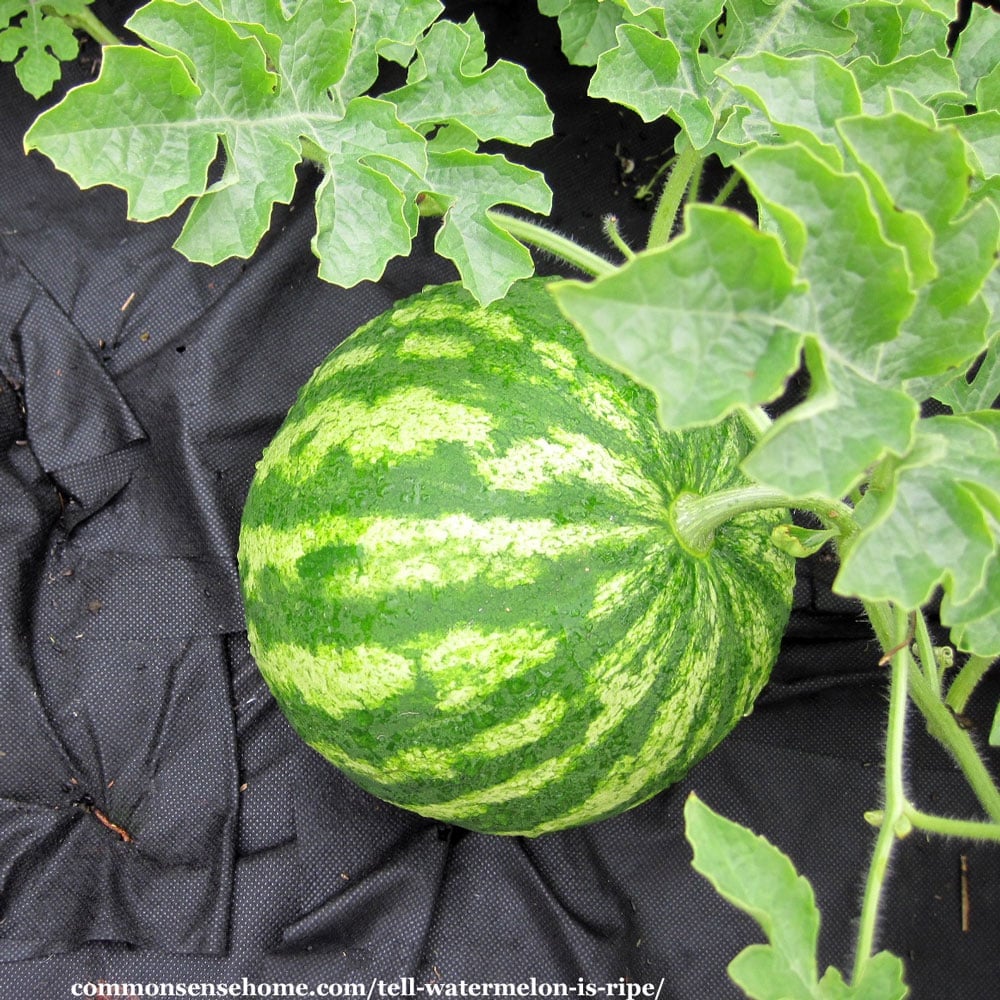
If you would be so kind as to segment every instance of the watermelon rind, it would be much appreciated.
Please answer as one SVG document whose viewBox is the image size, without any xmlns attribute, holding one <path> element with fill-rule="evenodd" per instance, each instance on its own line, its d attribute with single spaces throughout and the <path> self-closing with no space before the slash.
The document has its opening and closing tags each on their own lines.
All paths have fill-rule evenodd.
<svg viewBox="0 0 1000 1000">
<path fill-rule="evenodd" d="M 681 492 L 704 494 L 746 483 L 739 464 L 755 441 L 741 417 L 677 434 L 661 430 L 653 394 L 593 355 L 538 278 L 517 283 L 505 299 L 481 307 L 457 284 L 427 288 L 358 329 L 317 368 L 262 456 L 247 499 L 240 532 L 239 563 L 251 650 L 275 699 L 301 738 L 359 785 L 384 800 L 436 820 L 488 833 L 534 836 L 604 819 L 637 805 L 683 777 L 750 709 L 772 670 L 789 615 L 795 562 L 771 544 L 770 533 L 788 514 L 772 510 L 741 514 L 718 528 L 711 550 L 700 556 L 682 548 L 670 527 L 670 503 Z"/>
</svg>

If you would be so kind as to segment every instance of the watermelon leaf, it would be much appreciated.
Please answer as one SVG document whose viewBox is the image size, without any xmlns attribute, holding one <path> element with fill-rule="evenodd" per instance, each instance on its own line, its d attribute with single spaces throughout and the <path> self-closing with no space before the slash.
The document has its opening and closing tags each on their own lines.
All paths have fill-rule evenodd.
<svg viewBox="0 0 1000 1000">
<path fill-rule="evenodd" d="M 14 62 L 18 80 L 26 91 L 37 98 L 48 93 L 61 74 L 60 62 L 75 58 L 78 53 L 79 43 L 66 16 L 80 15 L 90 0 L 61 0 L 43 5 L 32 0 L 0 0 L 0 61 Z"/>
<path fill-rule="evenodd" d="M 741 954 L 730 970 L 736 982 L 749 990 L 751 996 L 784 997 L 814 997 L 818 978 L 816 956 L 820 919 L 811 885 L 797 873 L 788 858 L 764 839 L 715 813 L 692 793 L 687 799 L 684 809 L 686 835 L 693 848 L 693 867 L 707 878 L 724 898 L 751 916 L 760 926 L 768 938 L 769 946 L 757 946 Z"/>
<path fill-rule="evenodd" d="M 627 19 L 627 13 L 621 6 L 601 0 L 538 0 L 539 11 L 547 15 L 557 17 L 561 35 L 563 52 L 571 64 L 590 66 L 595 65 L 600 54 L 614 47 L 616 43 L 615 29 Z"/>
<path fill-rule="evenodd" d="M 706 878 L 725 899 L 750 916 L 760 925 L 770 943 L 751 945 L 738 954 L 729 965 L 730 978 L 753 1000 L 901 1000 L 907 994 L 902 963 L 897 957 L 883 951 L 866 962 L 856 983 L 847 985 L 839 972 L 831 967 L 819 980 L 817 969 L 817 952 L 820 918 L 812 888 L 783 853 L 765 839 L 713 811 L 692 793 L 684 804 L 686 835 L 694 850 L 693 867 Z"/>
<path fill-rule="evenodd" d="M 435 241 L 437 251 L 454 262 L 467 288 L 482 302 L 490 302 L 503 296 L 512 280 L 529 277 L 535 269 L 530 252 L 487 217 L 489 210 L 499 203 L 511 204 L 539 214 L 547 214 L 551 207 L 551 193 L 541 174 L 497 155 L 489 155 L 463 149 L 441 152 L 432 149 L 425 175 L 431 192 L 448 206 Z"/>
<path fill-rule="evenodd" d="M 686 235 L 661 249 L 644 252 L 609 276 L 586 284 L 574 281 L 557 284 L 552 291 L 566 315 L 584 330 L 593 351 L 653 389 L 659 399 L 661 421 L 669 428 L 710 422 L 737 408 L 767 401 L 777 395 L 798 364 L 801 335 L 801 291 L 775 237 L 756 231 L 743 216 L 729 210 L 695 204 L 688 209 Z"/>
<path fill-rule="evenodd" d="M 954 48 L 954 60 L 968 103 L 974 104 L 982 111 L 1000 108 L 1000 19 L 989 8 L 972 5 L 967 28 L 959 35 Z"/>
<path fill-rule="evenodd" d="M 860 593 L 871 599 L 892 599 L 914 609 L 929 599 L 935 586 L 943 585 L 949 598 L 949 615 L 954 625 L 979 618 L 983 589 L 996 587 L 987 572 L 995 567 L 1000 509 L 1000 413 L 989 411 L 983 413 L 935 417 L 921 420 L 913 447 L 894 467 L 894 476 L 888 488 L 870 490 L 866 497 L 865 523 L 860 536 L 845 556 L 836 584 L 841 593 Z"/>
<path fill-rule="evenodd" d="M 680 49 L 672 37 L 663 37 L 642 26 L 627 24 L 619 27 L 616 32 L 617 46 L 601 55 L 590 88 L 591 96 L 609 99 L 631 108 L 647 121 L 658 119 L 665 110 L 684 127 L 695 149 L 704 147 L 712 137 L 715 122 L 711 106 L 705 92 L 708 88 L 708 78 L 695 47 L 683 43 L 692 37 L 682 38 Z M 720 4 L 710 2 L 675 8 L 683 20 L 692 22 L 674 29 L 699 37 L 720 14 Z M 678 18 L 671 18 L 671 24 L 675 25 Z"/>
<path fill-rule="evenodd" d="M 530 81 L 522 67 L 502 59 L 486 69 L 485 38 L 473 19 L 461 25 L 447 21 L 437 21 L 417 44 L 416 57 L 409 67 L 407 84 L 385 96 L 397 106 L 401 120 L 423 132 L 446 123 L 459 123 L 481 140 L 499 139 L 518 144 L 529 145 L 550 135 L 552 116 L 542 94 Z M 516 115 L 511 113 L 512 108 L 520 109 Z"/>
<path fill-rule="evenodd" d="M 440 5 L 427 2 L 404 6 L 334 0 L 303 0 L 291 10 L 270 2 L 210 3 L 153 0 L 134 14 L 127 25 L 146 46 L 108 46 L 98 80 L 75 89 L 37 120 L 25 137 L 25 149 L 43 151 L 83 187 L 109 183 L 126 190 L 130 217 L 143 222 L 171 215 L 188 199 L 192 203 L 176 247 L 190 259 L 209 263 L 252 255 L 269 226 L 274 205 L 292 200 L 300 164 L 308 157 L 327 172 L 318 190 L 316 251 L 322 276 L 345 286 L 380 276 L 389 259 L 408 252 L 416 229 L 420 194 L 444 188 L 450 210 L 442 244 L 461 264 L 468 286 L 489 299 L 499 297 L 526 269 L 527 252 L 512 236 L 482 222 L 485 208 L 505 202 L 538 212 L 548 211 L 549 191 L 540 175 L 482 158 L 452 156 L 445 169 L 430 170 L 429 144 L 438 126 L 460 128 L 476 139 L 531 143 L 550 133 L 552 113 L 521 67 L 501 61 L 487 68 L 483 36 L 474 23 L 433 22 Z M 408 83 L 382 99 L 361 98 L 377 73 L 377 54 L 409 63 Z M 490 205 L 483 203 L 484 161 L 493 164 Z M 209 176 L 221 147 L 224 166 L 218 179 Z"/>
</svg>

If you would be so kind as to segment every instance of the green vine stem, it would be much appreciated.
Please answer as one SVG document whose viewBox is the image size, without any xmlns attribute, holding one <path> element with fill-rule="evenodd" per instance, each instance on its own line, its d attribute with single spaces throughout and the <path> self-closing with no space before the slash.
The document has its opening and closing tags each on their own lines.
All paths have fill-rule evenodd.
<svg viewBox="0 0 1000 1000">
<path fill-rule="evenodd" d="M 97 18 L 87 6 L 82 6 L 76 13 L 61 15 L 63 20 L 74 30 L 80 30 L 86 33 L 96 42 L 101 45 L 111 45 L 120 44 L 120 39 Z"/>
<path fill-rule="evenodd" d="M 715 196 L 712 203 L 715 205 L 723 205 L 734 192 L 742 178 L 738 173 L 733 170 L 725 183 Z"/>
<path fill-rule="evenodd" d="M 602 257 L 558 233 L 530 221 L 509 215 L 503 212 L 490 209 L 486 214 L 490 221 L 521 242 L 528 243 L 559 258 L 586 274 L 596 277 L 610 274 L 616 270 L 616 266 Z"/>
<path fill-rule="evenodd" d="M 616 247 L 626 260 L 631 260 L 635 258 L 636 254 L 621 235 L 618 224 L 619 220 L 615 215 L 608 214 L 602 219 L 602 226 L 606 235 L 611 243 Z"/>
<path fill-rule="evenodd" d="M 681 492 L 673 501 L 670 508 L 670 523 L 676 537 L 685 550 L 697 556 L 704 556 L 711 550 L 716 530 L 732 517 L 755 510 L 780 508 L 805 510 L 814 514 L 828 527 L 836 530 L 841 536 L 850 536 L 855 530 L 852 512 L 845 504 L 818 498 L 792 498 L 782 491 L 759 485 L 748 485 L 702 495 L 691 492 Z"/>
<path fill-rule="evenodd" d="M 1000 793 L 969 733 L 961 727 L 950 708 L 944 703 L 927 682 L 923 674 L 911 660 L 910 677 L 910 691 L 912 699 L 926 720 L 928 732 L 947 749 L 958 765 L 987 815 L 996 822 L 1000 824 Z"/>
<path fill-rule="evenodd" d="M 635 199 L 642 201 L 650 199 L 659 183 L 660 177 L 671 168 L 676 160 L 676 156 L 672 156 L 658 167 L 651 178 L 645 183 L 636 188 L 634 195 Z"/>
<path fill-rule="evenodd" d="M 1000 824 L 997 823 L 958 819 L 926 813 L 908 804 L 906 811 L 906 816 L 914 828 L 938 835 L 955 837 L 970 840 L 986 840 L 1000 842 Z"/>
<path fill-rule="evenodd" d="M 694 175 L 700 172 L 702 158 L 696 150 L 689 146 L 677 156 L 660 196 L 650 228 L 647 244 L 649 249 L 664 246 L 669 242 L 686 193 Z"/>
<path fill-rule="evenodd" d="M 907 684 L 910 697 L 925 719 L 928 731 L 949 753 L 962 772 L 985 812 L 995 822 L 1000 823 L 1000 793 L 968 732 L 960 726 L 952 711 L 941 699 L 935 688 L 907 651 L 908 669 Z M 885 602 L 865 602 L 865 609 L 883 649 L 890 650 L 895 646 L 894 609 Z"/>
<path fill-rule="evenodd" d="M 960 714 L 964 712 L 970 697 L 975 688 L 993 663 L 992 658 L 976 655 L 972 655 L 960 669 L 949 687 L 945 700 L 946 705 L 955 712 Z"/>
<path fill-rule="evenodd" d="M 941 674 L 937 665 L 937 659 L 935 655 L 925 619 L 922 614 L 916 614 L 915 619 L 915 638 L 920 660 L 926 679 L 937 697 L 941 698 Z"/>
<path fill-rule="evenodd" d="M 881 824 L 867 874 L 858 929 L 854 968 L 854 982 L 860 981 L 866 964 L 872 956 L 883 887 L 896 838 L 905 831 L 904 819 L 907 802 L 904 781 L 904 760 L 908 678 L 911 659 L 905 638 L 909 629 L 908 617 L 903 611 L 881 603 L 877 609 L 879 639 L 884 650 L 896 649 L 890 660 L 892 673 L 886 742 L 884 803 Z"/>
</svg>

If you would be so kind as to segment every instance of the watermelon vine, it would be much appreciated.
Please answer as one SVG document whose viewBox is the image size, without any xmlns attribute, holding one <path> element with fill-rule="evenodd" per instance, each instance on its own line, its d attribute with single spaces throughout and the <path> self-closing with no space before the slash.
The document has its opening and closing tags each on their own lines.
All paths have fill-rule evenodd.
<svg viewBox="0 0 1000 1000">
<path fill-rule="evenodd" d="M 437 219 L 436 249 L 455 264 L 462 286 L 404 306 L 424 322 L 456 295 L 469 325 L 487 309 L 506 323 L 534 281 L 531 246 L 557 256 L 586 277 L 559 281 L 543 290 L 554 343 L 580 367 L 588 351 L 607 383 L 624 378 L 641 396 L 643 447 L 656 449 L 660 433 L 690 442 L 739 433 L 744 444 L 731 481 L 692 476 L 670 486 L 660 524 L 670 525 L 672 554 L 697 577 L 720 538 L 752 520 L 772 562 L 834 546 L 840 563 L 834 591 L 863 601 L 890 674 L 884 800 L 868 817 L 878 829 L 865 886 L 853 975 L 815 970 L 817 915 L 811 893 L 778 850 L 691 800 L 685 810 L 697 866 L 727 898 L 762 922 L 770 943 L 743 951 L 729 971 L 750 997 L 901 997 L 907 993 L 900 959 L 874 951 L 880 899 L 891 854 L 908 831 L 1000 841 L 1000 792 L 972 739 L 954 718 L 1000 652 L 1000 158 L 1000 15 L 981 4 L 853 2 L 760 4 L 747 0 L 538 0 L 541 11 L 558 19 L 568 60 L 593 68 L 590 95 L 675 124 L 677 137 L 644 247 L 630 247 L 609 219 L 607 252 L 582 247 L 529 218 L 550 211 L 548 179 L 482 145 L 531 145 L 551 133 L 551 113 L 521 66 L 489 57 L 477 22 L 447 20 L 436 0 L 300 0 L 296 3 L 150 0 L 127 23 L 138 44 L 116 44 L 81 4 L 5 5 L 0 58 L 16 60 L 24 87 L 38 95 L 55 79 L 55 59 L 71 55 L 64 28 L 81 26 L 105 44 L 101 74 L 40 115 L 24 139 L 85 187 L 111 183 L 127 191 L 130 216 L 144 222 L 190 207 L 176 248 L 193 260 L 213 262 L 254 253 L 275 204 L 289 201 L 304 158 L 320 166 L 314 244 L 320 276 L 346 286 L 378 278 L 391 258 L 407 254 L 423 219 Z M 245 520 L 249 607 L 265 673 L 272 643 L 294 643 L 309 597 L 293 593 L 288 614 L 254 598 L 259 580 L 278 594 L 289 590 L 273 558 L 297 559 L 282 457 L 309 450 L 308 412 L 299 408 L 263 468 Z M 935 816 L 914 805 L 905 781 L 906 710 L 913 703 L 975 791 L 985 819 Z M 408 806 L 423 807 L 429 792 L 403 780 L 420 759 L 394 743 L 395 784 L 377 769 L 378 745 L 361 745 L 366 711 L 356 689 L 343 688 L 359 704 L 349 746 L 320 733 L 302 691 L 285 690 L 293 719 L 358 780 Z M 361 529 L 336 522 L 324 557 L 308 564 L 362 604 Z M 485 475 L 497 443 L 485 432 L 465 449 L 463 476 Z M 808 374 L 809 391 L 773 420 L 763 413 L 800 370 Z M 380 352 L 369 330 L 357 339 L 351 378 L 374 379 L 363 360 Z M 447 816 L 478 823 L 486 809 L 453 789 Z M 381 59 L 405 67 L 405 83 L 373 96 Z M 934 648 L 925 614 L 937 596 L 949 647 Z M 452 512 L 439 512 L 456 557 L 472 558 Z M 333 444 L 342 449 L 371 415 L 340 379 L 359 419 Z M 408 668 L 385 640 L 386 692 Z M 541 832 L 547 819 L 510 812 L 508 831 Z M 640 800 L 655 784 L 625 784 L 614 808 Z M 574 817 L 599 818 L 610 800 L 582 798 Z M 410 428 L 397 429 L 399 454 L 423 448 Z M 724 851 L 738 847 L 749 861 L 742 872 L 727 871 Z M 388 342 L 406 327 L 399 314 L 375 331 Z M 682 640 L 664 631 L 660 648 L 687 657 Z M 220 143 L 226 154 L 222 180 L 207 180 Z M 616 442 L 606 461 L 625 469 L 629 452 Z M 589 779 L 599 788 L 616 764 L 608 758 Z M 386 545 L 400 525 L 371 522 Z M 685 760 L 692 761 L 722 734 L 713 730 Z M 717 194 L 707 189 L 706 173 L 725 177 Z M 327 683 L 303 657 L 312 684 Z M 465 358 L 466 347 L 452 339 L 446 349 Z M 555 644 L 554 625 L 535 640 Z M 779 512 L 808 514 L 796 525 Z"/>
</svg>

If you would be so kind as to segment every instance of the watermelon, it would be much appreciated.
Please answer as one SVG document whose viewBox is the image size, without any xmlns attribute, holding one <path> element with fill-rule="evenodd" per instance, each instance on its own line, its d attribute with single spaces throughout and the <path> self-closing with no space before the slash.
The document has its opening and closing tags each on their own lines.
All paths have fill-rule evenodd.
<svg viewBox="0 0 1000 1000">
<path fill-rule="evenodd" d="M 788 515 L 774 511 L 744 513 L 718 528 L 711 550 L 697 555 L 677 542 L 670 521 L 670 503 L 681 492 L 705 493 L 745 482 L 739 466 L 754 437 L 739 417 L 681 434 L 663 432 L 652 393 L 594 356 L 537 278 L 517 283 L 505 299 L 480 308 L 457 284 L 427 288 L 357 330 L 314 372 L 258 464 L 242 518 L 238 556 L 251 650 L 275 699 L 301 738 L 359 785 L 385 801 L 434 819 L 484 832 L 533 836 L 610 817 L 645 800 L 680 778 L 749 711 L 772 669 L 790 610 L 794 561 L 771 545 L 770 533 Z"/>
</svg>

